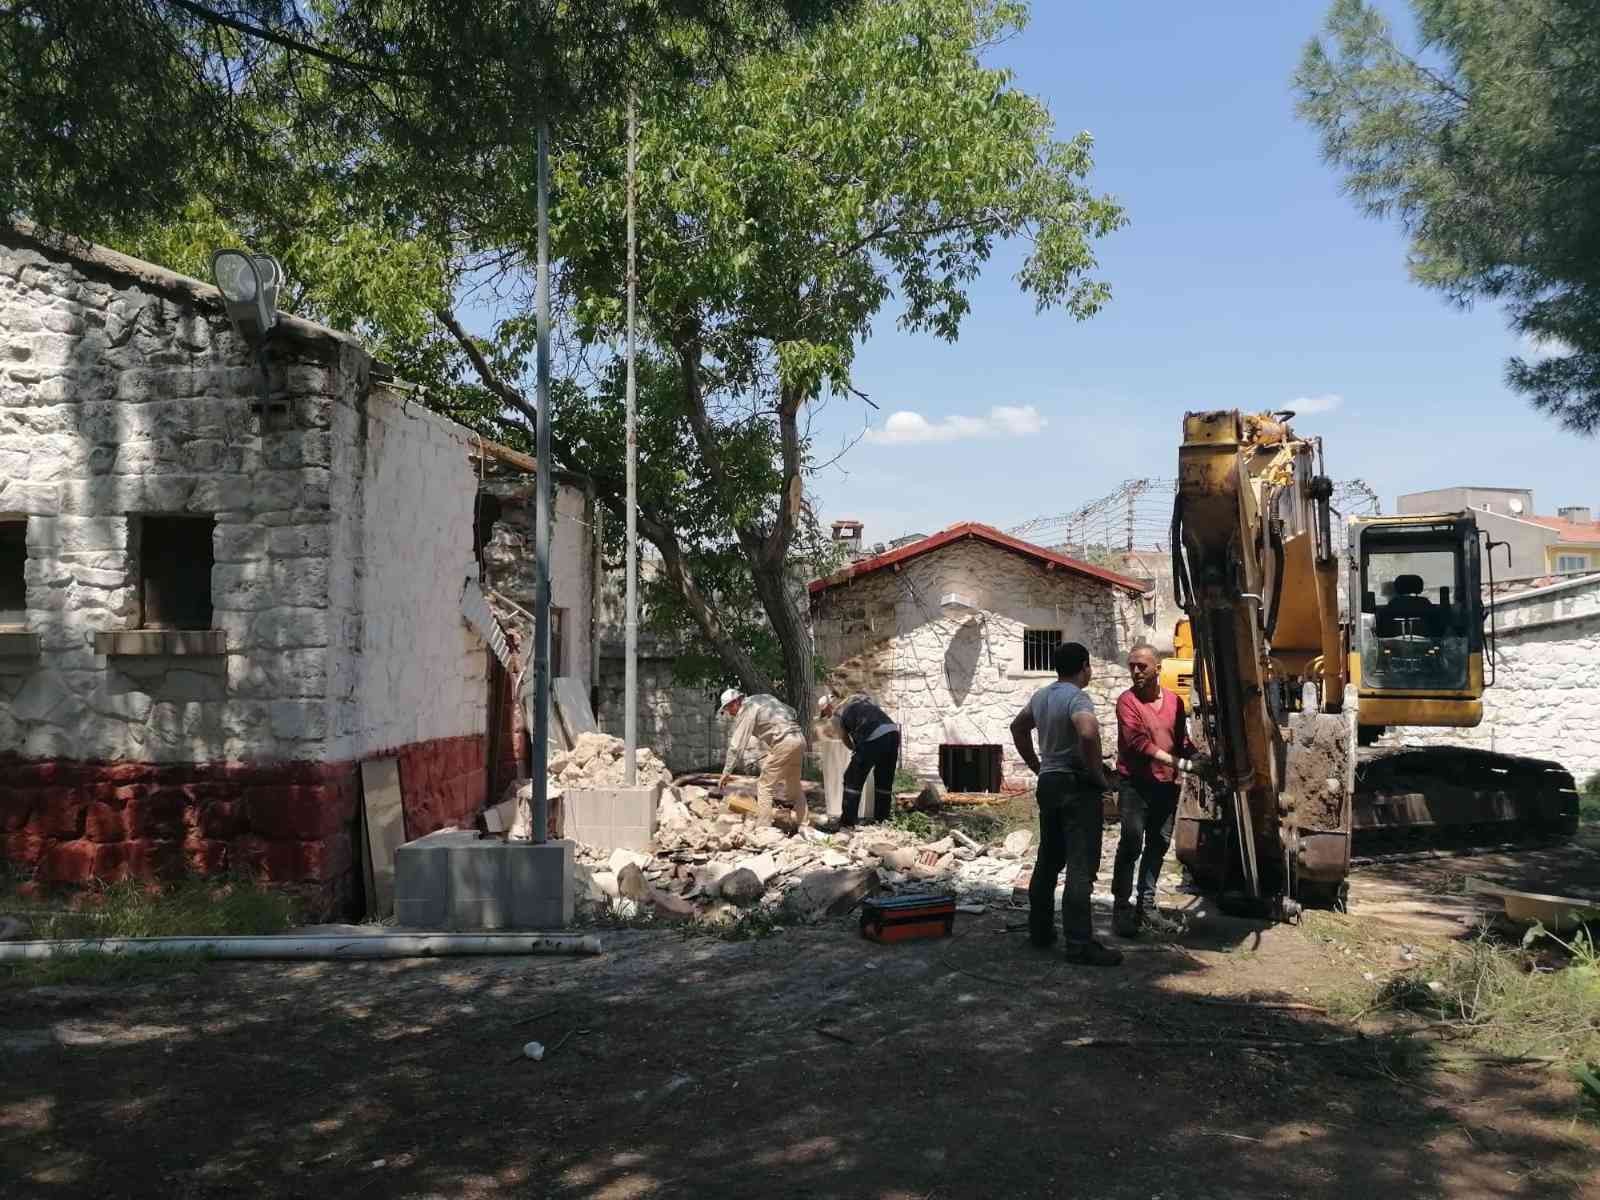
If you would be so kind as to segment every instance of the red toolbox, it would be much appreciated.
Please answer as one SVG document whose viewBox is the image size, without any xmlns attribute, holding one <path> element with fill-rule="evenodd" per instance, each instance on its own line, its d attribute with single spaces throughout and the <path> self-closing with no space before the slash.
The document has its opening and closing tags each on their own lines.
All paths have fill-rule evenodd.
<svg viewBox="0 0 1600 1200">
<path fill-rule="evenodd" d="M 860 925 L 863 936 L 876 942 L 889 943 L 921 938 L 950 936 L 953 930 L 955 911 L 955 897 L 935 894 L 905 894 L 891 897 L 865 899 L 862 903 Z"/>
</svg>

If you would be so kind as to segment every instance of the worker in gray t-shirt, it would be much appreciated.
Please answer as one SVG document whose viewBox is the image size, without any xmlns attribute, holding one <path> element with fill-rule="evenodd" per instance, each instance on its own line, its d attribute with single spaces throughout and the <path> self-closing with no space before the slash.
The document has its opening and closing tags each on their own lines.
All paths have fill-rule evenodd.
<svg viewBox="0 0 1600 1200">
<path fill-rule="evenodd" d="M 1087 650 L 1081 643 L 1069 642 L 1058 645 L 1053 656 L 1058 680 L 1035 693 L 1010 725 L 1014 743 L 1022 759 L 1039 775 L 1036 792 L 1040 815 L 1040 844 L 1029 887 L 1031 944 L 1043 948 L 1054 944 L 1054 887 L 1064 868 L 1066 875 L 1061 917 L 1068 961 L 1096 965 L 1117 965 L 1122 959 L 1119 951 L 1100 945 L 1093 936 L 1090 898 L 1100 859 L 1102 828 L 1102 794 L 1111 789 L 1101 758 L 1099 727 L 1093 703 L 1083 690 L 1093 675 Z"/>
</svg>

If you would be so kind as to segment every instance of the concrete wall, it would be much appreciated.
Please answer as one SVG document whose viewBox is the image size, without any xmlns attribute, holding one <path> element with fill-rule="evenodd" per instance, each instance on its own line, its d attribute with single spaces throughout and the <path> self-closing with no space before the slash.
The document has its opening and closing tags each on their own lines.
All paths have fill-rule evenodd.
<svg viewBox="0 0 1600 1200">
<path fill-rule="evenodd" d="M 1398 497 L 1397 510 L 1398 514 L 1424 514 L 1460 511 L 1469 508 L 1488 511 L 1507 516 L 1520 515 L 1512 510 L 1510 503 L 1514 499 L 1521 503 L 1521 515 L 1534 514 L 1533 493 L 1529 489 L 1506 488 L 1454 487 L 1407 494 Z"/>
<path fill-rule="evenodd" d="M 1600 661 L 1600 575 L 1511 596 L 1495 605 L 1498 638 L 1494 685 L 1485 692 L 1483 724 L 1471 730 L 1402 728 L 1386 735 L 1391 742 L 1424 745 L 1466 745 L 1557 761 L 1571 771 L 1579 783 L 1600 770 L 1600 679 L 1593 670 Z"/>
<path fill-rule="evenodd" d="M 487 647 L 462 618 L 460 600 L 464 580 L 477 573 L 472 541 L 476 481 L 468 455 L 470 432 L 415 404 L 403 404 L 393 392 L 375 389 L 367 402 L 365 439 L 348 447 L 364 449 L 361 473 L 363 523 L 360 568 L 360 669 L 356 694 L 360 721 L 338 756 L 359 758 L 419 742 L 485 734 Z"/>
<path fill-rule="evenodd" d="M 939 744 L 953 742 L 1003 745 L 1006 776 L 1032 778 L 1011 747 L 1009 723 L 1031 695 L 1054 678 L 1053 671 L 1025 672 L 1022 668 L 1023 631 L 1027 628 L 1062 629 L 1064 640 L 1083 642 L 1090 651 L 1094 677 L 1088 689 L 1096 703 L 1108 750 L 1114 750 L 1114 700 L 1126 686 L 1125 653 L 1132 644 L 1155 633 L 1144 621 L 1140 599 L 1122 590 L 1056 570 L 977 540 L 964 540 L 823 593 L 813 607 L 818 653 L 836 676 L 873 694 L 903 728 L 902 764 L 927 777 L 937 777 Z M 978 612 L 949 614 L 940 608 L 940 598 L 953 591 L 972 597 Z"/>
</svg>

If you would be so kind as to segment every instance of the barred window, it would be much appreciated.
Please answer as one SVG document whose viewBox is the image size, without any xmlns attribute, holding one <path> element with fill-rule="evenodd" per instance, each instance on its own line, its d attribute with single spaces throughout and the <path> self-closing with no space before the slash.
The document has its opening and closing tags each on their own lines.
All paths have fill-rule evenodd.
<svg viewBox="0 0 1600 1200">
<path fill-rule="evenodd" d="M 1023 670 L 1029 672 L 1053 671 L 1054 667 L 1053 659 L 1055 649 L 1062 643 L 1063 635 L 1061 630 L 1026 629 L 1023 635 Z"/>
</svg>

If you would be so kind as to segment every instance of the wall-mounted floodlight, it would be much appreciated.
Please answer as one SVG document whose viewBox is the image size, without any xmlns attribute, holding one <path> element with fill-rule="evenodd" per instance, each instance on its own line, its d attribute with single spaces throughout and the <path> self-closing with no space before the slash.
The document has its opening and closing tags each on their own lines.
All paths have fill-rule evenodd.
<svg viewBox="0 0 1600 1200">
<path fill-rule="evenodd" d="M 277 321 L 277 294 L 284 278 L 281 266 L 276 259 L 268 255 L 252 255 L 237 248 L 214 251 L 211 260 L 212 275 L 223 297 L 226 311 L 235 332 L 255 347 L 259 378 L 259 400 L 256 406 L 263 416 L 272 409 L 268 352 L 268 341 Z"/>
<path fill-rule="evenodd" d="M 223 297 L 227 314 L 236 332 L 251 342 L 259 341 L 272 329 L 277 319 L 276 298 L 284 277 L 281 265 L 270 255 L 252 255 L 236 248 L 215 251 L 211 259 L 212 275 Z"/>
</svg>

